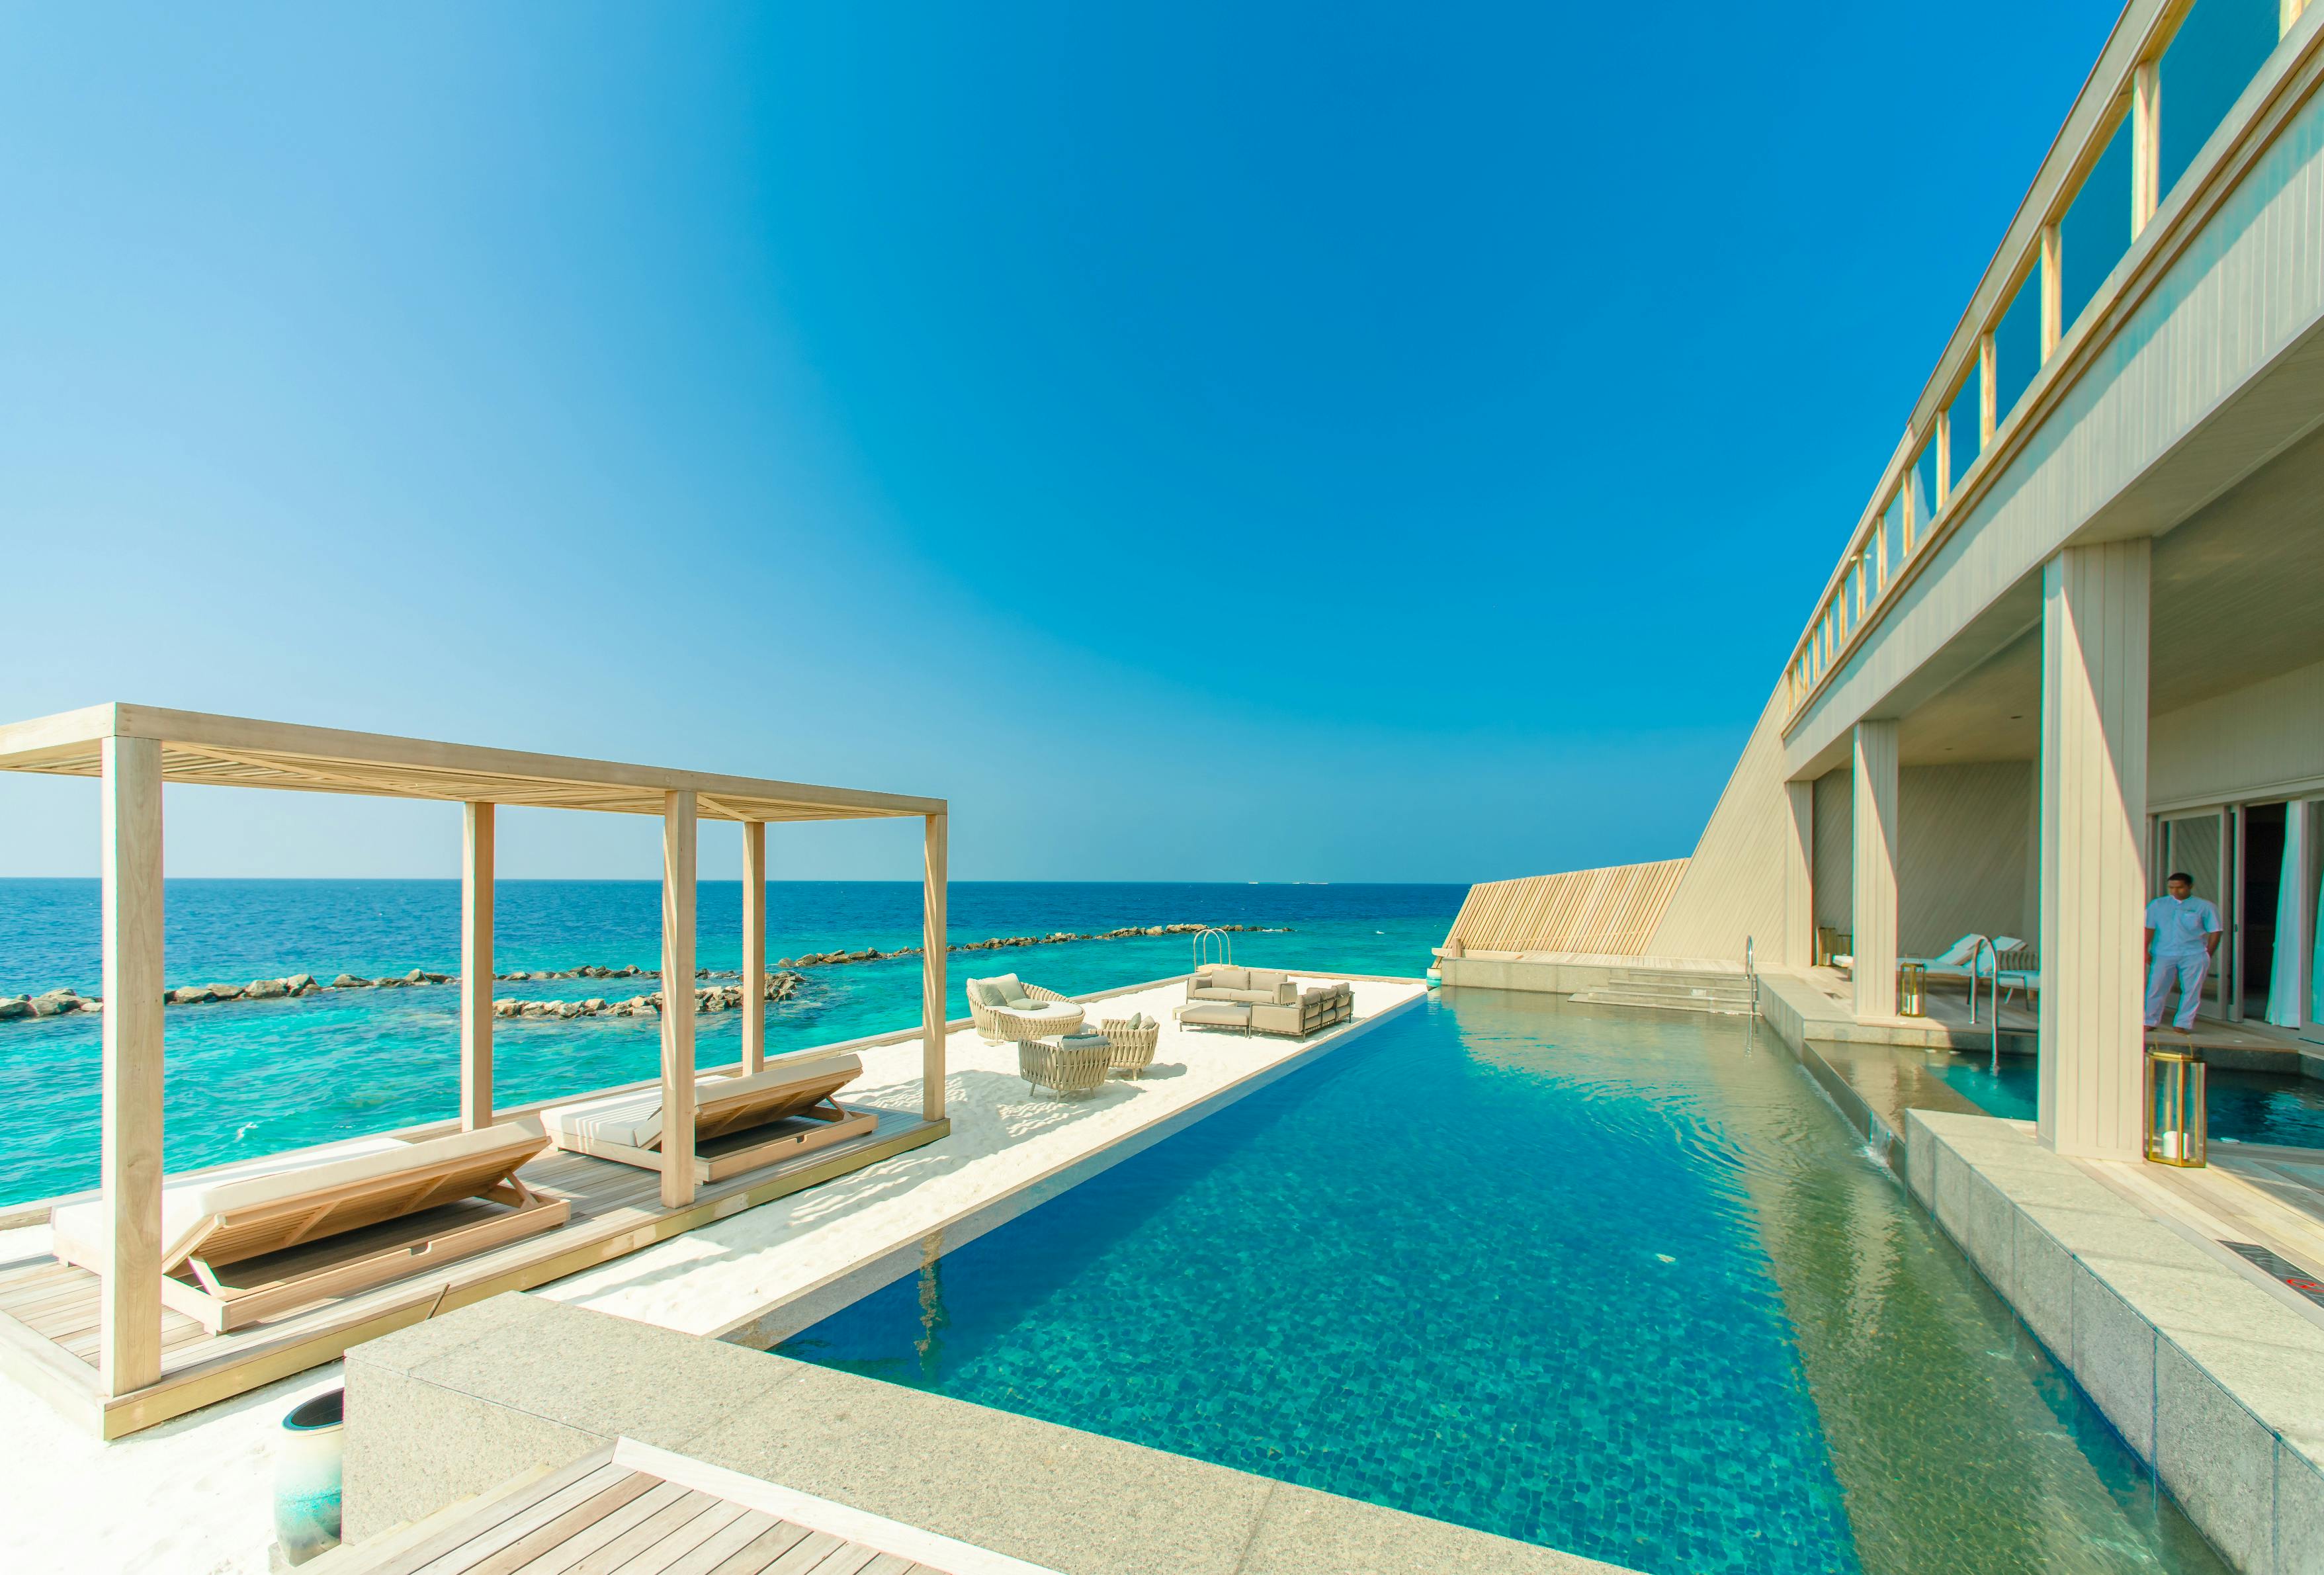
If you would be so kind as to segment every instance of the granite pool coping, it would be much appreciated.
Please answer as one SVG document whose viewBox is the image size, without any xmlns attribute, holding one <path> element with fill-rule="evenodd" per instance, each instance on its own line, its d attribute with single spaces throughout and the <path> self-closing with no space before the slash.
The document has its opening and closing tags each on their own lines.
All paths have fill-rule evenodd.
<svg viewBox="0 0 2324 1575">
<path fill-rule="evenodd" d="M 2076 1164 L 2040 1146 L 2029 1123 L 1919 1109 L 1905 1111 L 1906 1185 L 2082 1388 L 2225 1557 L 2246 1575 L 2300 1575 L 2324 1570 L 2324 1330 Z"/>
<path fill-rule="evenodd" d="M 1627 1575 L 1620 1567 L 979 1405 L 540 1298 L 512 1293 L 355 1347 L 346 1357 L 345 1515 L 349 1541 L 357 1543 L 539 1467 L 559 1468 L 623 1436 L 1075 1575 Z"/>
</svg>

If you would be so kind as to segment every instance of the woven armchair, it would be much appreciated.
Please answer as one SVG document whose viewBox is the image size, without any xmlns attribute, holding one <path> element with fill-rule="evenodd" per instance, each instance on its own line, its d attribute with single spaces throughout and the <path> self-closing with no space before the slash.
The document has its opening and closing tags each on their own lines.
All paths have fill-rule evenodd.
<svg viewBox="0 0 2324 1575">
<path fill-rule="evenodd" d="M 1030 1086 L 1047 1087 L 1061 1094 L 1082 1093 L 1096 1089 L 1106 1082 L 1112 1062 L 1112 1045 L 1103 1036 L 1077 1036 L 1065 1041 L 1024 1040 L 1018 1043 L 1020 1073 Z"/>
<path fill-rule="evenodd" d="M 1137 1078 L 1152 1063 L 1157 1047 L 1160 1025 L 1158 1021 L 1146 1021 L 1140 1026 L 1133 1026 L 1132 1019 L 1104 1019 L 1100 1027 L 1111 1045 L 1111 1069 Z"/>
</svg>

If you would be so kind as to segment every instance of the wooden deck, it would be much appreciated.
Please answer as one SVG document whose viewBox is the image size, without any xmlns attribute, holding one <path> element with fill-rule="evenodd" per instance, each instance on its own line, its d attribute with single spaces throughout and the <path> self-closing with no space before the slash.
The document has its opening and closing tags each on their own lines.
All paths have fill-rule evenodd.
<svg viewBox="0 0 2324 1575">
<path fill-rule="evenodd" d="M 563 1575 L 568 1571 L 615 1571 L 650 1575 L 1052 1575 L 1039 1567 L 625 1440 L 554 1472 L 533 1471 L 476 1500 L 461 1502 L 429 1519 L 361 1543 L 337 1548 L 306 1566 L 318 1575 Z"/>
<path fill-rule="evenodd" d="M 949 1131 L 949 1122 L 880 1110 L 875 1128 L 855 1138 L 701 1187 L 692 1203 L 672 1210 L 660 1201 L 659 1174 L 631 1165 L 551 1150 L 518 1173 L 536 1191 L 572 1202 L 572 1219 L 563 1226 L 353 1295 L 333 1298 L 217 1336 L 174 1310 L 162 1311 L 162 1369 L 160 1382 L 108 1400 L 98 1380 L 99 1277 L 47 1255 L 0 1264 L 0 1369 L 106 1438 L 118 1437 L 333 1359 L 352 1345 L 502 1292 L 539 1285 L 936 1140 Z M 369 1232 L 355 1232 L 298 1251 L 312 1255 L 378 1248 Z M 487 1207 L 470 1202 L 414 1218 L 449 1225 L 462 1211 Z M 377 1229 L 409 1230 L 406 1220 Z"/>
</svg>

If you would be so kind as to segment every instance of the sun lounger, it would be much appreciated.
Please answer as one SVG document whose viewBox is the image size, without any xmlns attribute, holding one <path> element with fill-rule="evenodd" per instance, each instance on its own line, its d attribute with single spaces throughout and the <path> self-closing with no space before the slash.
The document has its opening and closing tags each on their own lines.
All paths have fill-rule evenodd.
<svg viewBox="0 0 2324 1575">
<path fill-rule="evenodd" d="M 162 1302 L 217 1334 L 328 1297 L 343 1295 L 565 1223 L 570 1203 L 535 1193 L 516 1176 L 517 1169 L 548 1147 L 546 1139 L 512 1123 L 418 1142 L 375 1137 L 254 1161 L 163 1182 L 161 1236 Z M 102 1253 L 102 1203 L 60 1205 L 52 1211 L 52 1253 L 100 1276 L 111 1267 Z"/>
<path fill-rule="evenodd" d="M 861 1073 L 861 1063 L 854 1055 L 840 1054 L 785 1058 L 750 1076 L 702 1077 L 695 1085 L 695 1173 L 697 1183 L 708 1183 L 867 1133 L 876 1128 L 876 1114 L 841 1108 L 830 1097 Z M 544 1128 L 559 1149 L 661 1171 L 661 1091 L 650 1087 L 546 1109 L 540 1113 Z"/>
</svg>

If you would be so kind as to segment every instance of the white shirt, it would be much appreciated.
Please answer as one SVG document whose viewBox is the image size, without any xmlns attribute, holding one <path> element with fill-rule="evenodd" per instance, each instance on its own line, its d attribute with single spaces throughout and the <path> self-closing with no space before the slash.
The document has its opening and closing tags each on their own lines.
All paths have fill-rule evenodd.
<svg viewBox="0 0 2324 1575">
<path fill-rule="evenodd" d="M 2219 932 L 2222 926 L 2218 911 L 2210 902 L 2197 896 L 2182 900 L 2167 895 L 2153 899 L 2145 909 L 2144 926 L 2155 933 L 2154 952 L 2157 956 L 2184 956 L 2203 954 L 2207 950 L 2203 936 Z"/>
</svg>

